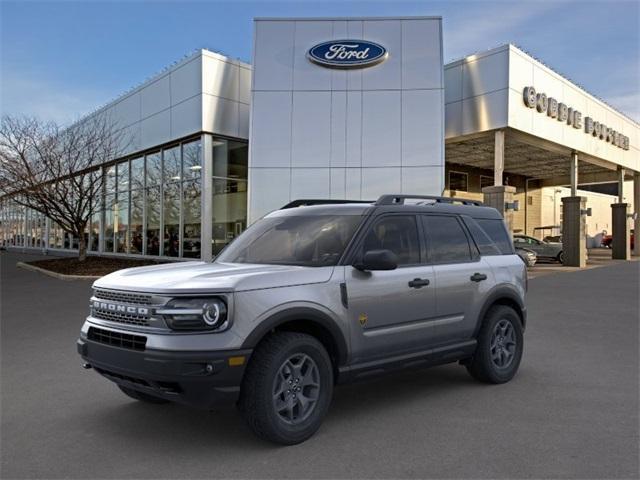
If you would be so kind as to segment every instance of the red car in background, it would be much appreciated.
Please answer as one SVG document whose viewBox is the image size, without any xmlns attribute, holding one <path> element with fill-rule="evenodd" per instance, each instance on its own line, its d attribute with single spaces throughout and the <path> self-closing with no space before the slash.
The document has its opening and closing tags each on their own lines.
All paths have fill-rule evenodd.
<svg viewBox="0 0 640 480">
<path fill-rule="evenodd" d="M 613 238 L 612 235 L 606 235 L 604 236 L 603 236 L 601 244 L 603 247 L 610 248 L 612 247 L 612 242 Z M 630 239 L 630 247 L 632 251 L 634 248 L 634 232 L 635 231 L 631 230 Z"/>
</svg>

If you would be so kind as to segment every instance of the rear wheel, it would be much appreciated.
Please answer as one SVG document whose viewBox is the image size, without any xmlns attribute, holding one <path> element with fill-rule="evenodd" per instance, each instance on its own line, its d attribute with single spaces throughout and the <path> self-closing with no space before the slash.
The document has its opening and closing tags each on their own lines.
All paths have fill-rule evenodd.
<svg viewBox="0 0 640 480">
<path fill-rule="evenodd" d="M 479 381 L 496 384 L 508 382 L 517 373 L 523 352 L 523 339 L 522 328 L 519 315 L 511 308 L 503 305 L 498 305 L 493 307 L 488 311 L 477 339 L 478 343 L 475 354 L 466 367 L 470 374 Z"/>
<path fill-rule="evenodd" d="M 158 404 L 165 404 L 170 402 L 165 399 L 158 397 L 153 396 L 139 391 L 118 385 L 119 389 L 126 395 L 133 399 L 147 403 Z"/>
<path fill-rule="evenodd" d="M 247 422 L 256 435 L 266 440 L 287 445 L 301 443 L 310 437 L 318 430 L 327 411 L 332 397 L 333 387 L 333 371 L 331 361 L 323 345 L 312 336 L 294 332 L 277 332 L 266 339 L 257 347 L 247 368 L 242 386 L 239 406 Z"/>
<path fill-rule="evenodd" d="M 564 252 L 560 252 L 557 257 L 558 262 L 562 263 L 563 265 L 564 261 Z"/>
</svg>

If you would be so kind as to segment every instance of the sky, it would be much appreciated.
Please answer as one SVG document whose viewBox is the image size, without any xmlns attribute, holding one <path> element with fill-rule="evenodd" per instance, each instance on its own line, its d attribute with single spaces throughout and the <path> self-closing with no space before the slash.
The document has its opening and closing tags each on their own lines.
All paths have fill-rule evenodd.
<svg viewBox="0 0 640 480">
<path fill-rule="evenodd" d="M 15 115 L 32 115 L 66 124 L 110 101 L 196 49 L 205 48 L 249 62 L 251 58 L 253 17 L 295 16 L 314 17 L 442 15 L 445 62 L 507 43 L 515 44 L 588 91 L 634 119 L 640 122 L 640 0 L 494 1 L 341 1 L 301 0 L 294 2 L 252 1 L 12 1 L 0 0 L 0 113 Z"/>
</svg>

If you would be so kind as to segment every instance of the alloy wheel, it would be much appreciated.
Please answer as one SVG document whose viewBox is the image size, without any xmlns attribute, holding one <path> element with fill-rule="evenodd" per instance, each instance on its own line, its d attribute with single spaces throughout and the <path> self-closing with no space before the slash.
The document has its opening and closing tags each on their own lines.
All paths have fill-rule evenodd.
<svg viewBox="0 0 640 480">
<path fill-rule="evenodd" d="M 492 361 L 494 365 L 500 369 L 505 369 L 509 367 L 513 361 L 515 357 L 517 345 L 516 338 L 516 334 L 512 324 L 509 320 L 503 319 L 496 323 L 491 338 L 490 348 Z"/>
<path fill-rule="evenodd" d="M 320 388 L 320 374 L 316 362 L 308 355 L 301 353 L 296 353 L 285 360 L 279 369 L 273 383 L 272 401 L 274 410 L 283 422 L 292 425 L 297 425 L 309 418 L 315 408 L 319 398 Z"/>
</svg>

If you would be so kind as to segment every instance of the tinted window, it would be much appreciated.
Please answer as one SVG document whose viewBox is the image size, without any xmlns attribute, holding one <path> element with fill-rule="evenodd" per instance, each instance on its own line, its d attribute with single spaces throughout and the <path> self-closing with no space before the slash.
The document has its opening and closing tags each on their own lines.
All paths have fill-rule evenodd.
<svg viewBox="0 0 640 480">
<path fill-rule="evenodd" d="M 420 263 L 420 244 L 417 229 L 416 221 L 414 216 L 387 216 L 376 222 L 367 234 L 365 238 L 362 251 L 364 252 L 372 250 L 385 249 L 392 251 L 398 256 L 398 265 L 407 265 Z"/>
<path fill-rule="evenodd" d="M 430 255 L 429 258 L 432 263 L 455 263 L 471 261 L 471 254 L 468 240 L 462 226 L 456 217 L 440 216 L 423 216 L 423 220 L 427 236 Z"/>
<path fill-rule="evenodd" d="M 512 243 L 508 234 L 503 220 L 499 219 L 476 219 L 477 222 L 487 234 L 503 254 L 513 254 L 513 248 Z"/>
<path fill-rule="evenodd" d="M 285 216 L 267 217 L 256 222 L 227 247 L 215 261 L 219 262 L 294 265 L 315 267 L 336 265 L 362 218 L 361 216 L 337 215 L 327 215 Z"/>
<path fill-rule="evenodd" d="M 467 217 L 464 220 L 482 256 L 483 255 L 501 255 L 502 253 L 494 243 L 474 219 Z"/>
</svg>

